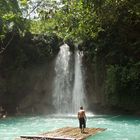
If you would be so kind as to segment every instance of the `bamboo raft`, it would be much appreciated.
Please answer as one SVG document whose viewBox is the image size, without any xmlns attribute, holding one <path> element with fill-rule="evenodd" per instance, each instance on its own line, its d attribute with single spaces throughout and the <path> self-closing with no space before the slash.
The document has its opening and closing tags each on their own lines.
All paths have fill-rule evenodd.
<svg viewBox="0 0 140 140">
<path fill-rule="evenodd" d="M 65 128 L 61 128 L 50 132 L 47 132 L 39 135 L 35 135 L 31 136 L 33 135 L 28 136 L 30 135 L 26 136 L 20 136 L 20 138 L 15 139 L 18 140 L 84 140 L 90 136 L 92 136 L 98 133 L 107 130 L 104 128 L 85 128 L 83 133 L 81 133 L 80 129 L 76 127 L 63 127 Z"/>
</svg>

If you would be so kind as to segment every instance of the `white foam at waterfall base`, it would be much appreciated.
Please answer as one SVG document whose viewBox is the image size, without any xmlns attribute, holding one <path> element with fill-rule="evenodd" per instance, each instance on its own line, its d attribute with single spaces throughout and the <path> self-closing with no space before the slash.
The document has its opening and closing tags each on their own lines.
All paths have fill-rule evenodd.
<svg viewBox="0 0 140 140">
<path fill-rule="evenodd" d="M 78 51 L 75 52 L 75 56 L 70 52 L 69 47 L 67 44 L 65 44 L 60 47 L 60 50 L 57 57 L 56 56 L 55 69 L 54 90 L 53 93 L 53 104 L 55 108 L 57 114 L 74 114 L 78 111 L 80 106 L 82 106 L 85 108 L 87 108 L 87 101 L 85 93 L 84 82 L 82 60 L 82 53 Z M 74 57 L 74 62 L 72 58 L 72 57 Z M 73 68 L 71 67 L 74 66 Z"/>
<path fill-rule="evenodd" d="M 46 116 L 46 117 L 51 118 L 73 118 L 77 119 L 78 115 L 77 113 L 69 113 L 63 114 L 65 113 L 61 114 L 63 113 L 59 113 L 55 114 L 51 114 Z M 92 118 L 97 116 L 95 115 L 91 112 L 86 112 L 86 117 L 87 119 Z"/>
</svg>

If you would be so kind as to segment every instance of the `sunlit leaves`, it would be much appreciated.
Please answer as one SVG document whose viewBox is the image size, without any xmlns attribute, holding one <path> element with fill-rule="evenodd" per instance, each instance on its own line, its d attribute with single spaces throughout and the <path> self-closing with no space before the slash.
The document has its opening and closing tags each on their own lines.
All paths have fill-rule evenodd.
<svg viewBox="0 0 140 140">
<path fill-rule="evenodd" d="M 14 13 L 10 12 L 5 14 L 1 17 L 5 20 L 13 20 L 14 19 L 16 15 Z"/>
<path fill-rule="evenodd" d="M 86 40 L 88 38 L 97 39 L 99 34 L 102 32 L 104 32 L 110 28 L 110 27 L 115 25 L 120 19 L 122 20 L 126 20 L 128 19 L 127 15 L 122 18 L 121 17 L 126 8 L 127 9 L 129 10 L 125 12 L 127 12 L 131 14 L 138 14 L 139 13 L 137 9 L 138 6 L 134 5 L 132 1 L 130 2 L 127 0 L 116 1 L 110 0 L 97 0 L 93 1 L 85 0 L 78 0 L 80 1 L 75 0 L 67 1 L 63 1 L 63 4 L 52 3 L 52 1 L 45 0 L 42 3 L 37 9 L 38 14 L 41 21 L 38 21 L 38 26 L 36 21 L 35 25 L 38 27 L 37 30 L 33 24 L 32 31 L 33 32 L 34 32 L 38 30 L 39 32 L 41 31 L 44 33 L 51 32 L 55 33 L 59 36 L 64 39 L 64 40 L 69 38 L 76 39 L 81 38 L 79 39 L 84 39 Z M 127 7 L 124 6 L 127 5 Z"/>
<path fill-rule="evenodd" d="M 27 0 L 19 0 L 21 5 L 24 6 L 28 5 L 27 4 Z"/>
<path fill-rule="evenodd" d="M 99 29 L 96 21 L 98 21 L 98 18 L 96 13 L 91 7 L 86 4 L 86 6 L 85 6 L 83 1 L 81 0 L 79 1 L 75 1 L 67 2 L 68 10 L 67 12 L 65 9 L 65 7 L 63 7 L 63 9 L 61 11 L 57 12 L 55 17 L 56 23 L 58 26 L 57 30 L 59 35 L 61 34 L 62 36 L 60 37 L 64 38 L 68 38 L 68 37 L 77 39 L 78 38 L 86 38 L 93 37 L 93 38 L 97 36 L 98 32 L 99 31 L 101 31 L 101 28 L 98 30 Z M 63 35 L 62 33 L 63 31 Z"/>
<path fill-rule="evenodd" d="M 17 1 L 15 0 L 8 1 L 4 0 L 1 0 L 0 3 L 1 9 L 0 10 L 0 14 L 1 18 L 4 23 L 7 22 L 5 23 L 9 22 L 9 23 L 14 21 L 17 16 L 20 16 L 20 12 Z"/>
<path fill-rule="evenodd" d="M 22 12 L 19 6 L 19 2 L 21 2 L 25 5 L 27 1 L 25 0 L 20 1 L 18 0 L 1 0 L 0 3 L 0 8 L 1 6 L 0 11 L 0 38 L 3 39 L 6 33 L 13 31 L 14 32 L 20 32 L 20 33 L 25 30 L 25 22 L 26 24 L 28 23 L 24 21 L 22 16 Z"/>
</svg>

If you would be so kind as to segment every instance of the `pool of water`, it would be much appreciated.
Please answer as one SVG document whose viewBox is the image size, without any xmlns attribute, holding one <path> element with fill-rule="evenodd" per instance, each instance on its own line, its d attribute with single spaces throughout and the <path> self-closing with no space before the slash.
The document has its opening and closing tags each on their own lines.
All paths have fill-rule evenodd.
<svg viewBox="0 0 140 140">
<path fill-rule="evenodd" d="M 78 125 L 78 121 L 76 117 L 67 117 L 41 116 L 30 116 L 26 117 L 22 116 L 23 117 L 11 117 L 3 119 L 0 119 L 0 140 L 14 140 L 21 135 L 36 135 L 45 132 L 57 129 L 58 128 L 70 126 L 73 127 L 77 127 Z M 87 138 L 87 140 L 140 140 L 140 117 L 124 116 L 120 115 L 114 116 L 103 115 L 105 116 L 100 116 L 88 117 L 87 120 L 87 127 L 94 127 L 107 128 L 107 130 L 94 136 Z"/>
</svg>

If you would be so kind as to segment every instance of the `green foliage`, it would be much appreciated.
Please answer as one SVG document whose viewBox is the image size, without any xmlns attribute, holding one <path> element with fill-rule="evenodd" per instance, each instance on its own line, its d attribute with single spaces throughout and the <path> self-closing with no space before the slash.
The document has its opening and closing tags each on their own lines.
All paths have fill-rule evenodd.
<svg viewBox="0 0 140 140">
<path fill-rule="evenodd" d="M 92 36 L 93 38 L 97 36 L 98 32 L 102 30 L 98 25 L 97 20 L 96 22 L 97 16 L 97 15 L 95 11 L 89 6 L 85 7 L 83 1 L 78 1 L 80 2 L 74 1 L 72 1 L 66 4 L 63 8 L 56 13 L 55 18 L 56 33 L 61 37 L 65 39 L 73 38 L 71 39 L 76 40 L 91 38 Z"/>
<path fill-rule="evenodd" d="M 140 36 L 139 31 L 140 17 L 139 4 L 138 0 L 93 0 L 95 1 L 87 0 L 63 0 L 60 4 L 56 1 L 44 0 L 31 1 L 33 0 L 0 0 L 0 38 L 7 43 L 7 38 L 4 40 L 5 35 L 12 31 L 13 32 L 24 33 L 24 31 L 30 31 L 35 37 L 31 45 L 27 45 L 33 38 L 25 36 L 20 43 L 25 45 L 24 47 L 10 48 L 10 53 L 8 53 L 9 58 L 13 58 L 15 61 L 10 59 L 4 63 L 9 67 L 8 71 L 15 70 L 16 68 L 23 69 L 31 64 L 37 65 L 46 60 L 46 56 L 51 56 L 58 51 L 58 44 L 55 44 L 56 48 L 52 44 L 60 42 L 58 38 L 62 38 L 64 41 L 71 40 L 79 43 L 79 48 L 83 50 L 86 58 L 89 63 L 93 63 L 96 68 L 95 69 L 96 77 L 102 77 L 102 81 L 99 82 L 100 79 L 96 79 L 99 88 L 102 84 L 102 88 L 106 88 L 99 91 L 105 91 L 105 96 L 108 105 L 131 109 L 140 107 L 139 102 L 140 96 L 138 93 L 140 89 L 139 81 L 140 75 L 139 69 L 140 65 L 140 43 L 139 38 Z M 27 41 L 26 45 L 23 43 Z M 101 76 L 103 72 L 105 74 L 102 76 Z M 15 65 L 12 65 L 13 61 Z"/>
<path fill-rule="evenodd" d="M 109 105 L 117 106 L 122 108 L 131 109 L 135 108 L 136 109 L 140 107 L 139 104 L 139 95 L 140 85 L 139 80 L 140 76 L 139 67 L 140 65 L 136 65 L 130 64 L 128 66 L 110 65 L 109 65 L 107 69 L 106 84 L 105 83 L 106 91 L 105 90 L 106 94 L 107 101 Z"/>
<path fill-rule="evenodd" d="M 21 8 L 21 6 L 25 6 L 27 3 L 27 1 L 25 0 L 1 0 L 0 3 L 0 8 L 1 6 L 0 13 L 0 54 L 3 53 L 12 41 L 14 37 L 15 34 L 18 34 L 23 35 L 28 31 L 29 27 L 29 21 L 23 18 L 23 12 Z M 8 39 L 10 40 L 6 40 L 7 37 L 6 36 L 10 33 L 12 33 L 10 38 Z"/>
<path fill-rule="evenodd" d="M 26 6 L 27 4 L 27 0 L 19 0 L 19 1 L 21 5 L 22 6 Z"/>
<path fill-rule="evenodd" d="M 8 32 L 12 30 L 15 23 L 18 22 L 18 19 L 21 14 L 18 6 L 18 2 L 16 1 L 10 0 L 12 1 L 1 0 L 0 3 L 0 7 L 1 7 L 0 11 L 1 27 L 0 35 L 3 35 Z"/>
<path fill-rule="evenodd" d="M 119 71 L 119 67 L 111 65 L 110 65 L 107 70 L 107 74 L 106 85 L 106 91 L 108 103 L 112 105 L 117 105 L 119 101 L 118 96 L 119 79 L 120 75 L 119 77 L 120 72 Z"/>
</svg>

